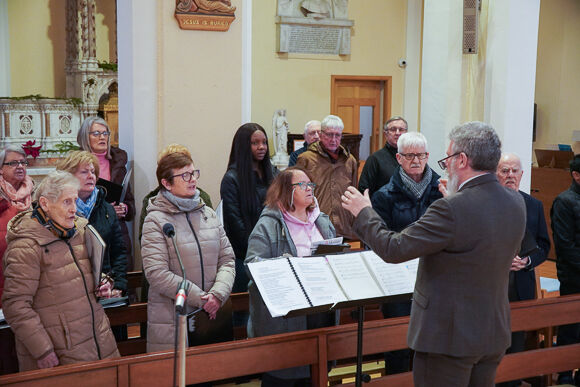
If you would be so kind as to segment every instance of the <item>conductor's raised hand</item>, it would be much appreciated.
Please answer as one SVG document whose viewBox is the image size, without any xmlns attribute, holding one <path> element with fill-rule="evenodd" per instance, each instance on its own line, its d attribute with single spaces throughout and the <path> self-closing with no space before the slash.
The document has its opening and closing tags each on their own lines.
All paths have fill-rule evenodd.
<svg viewBox="0 0 580 387">
<path fill-rule="evenodd" d="M 357 217 L 361 210 L 367 207 L 371 207 L 371 203 L 369 195 L 368 189 L 365 190 L 363 196 L 354 186 L 349 186 L 345 192 L 341 197 L 342 203 L 342 207 L 349 211 L 354 217 Z"/>
</svg>

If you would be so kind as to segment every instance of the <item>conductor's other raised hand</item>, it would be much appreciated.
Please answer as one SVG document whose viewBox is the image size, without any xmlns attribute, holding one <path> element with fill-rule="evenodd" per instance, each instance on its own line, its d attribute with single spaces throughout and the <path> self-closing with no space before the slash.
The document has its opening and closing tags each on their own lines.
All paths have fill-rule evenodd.
<svg viewBox="0 0 580 387">
<path fill-rule="evenodd" d="M 365 190 L 363 196 L 354 186 L 349 186 L 345 192 L 341 197 L 342 203 L 342 207 L 349 211 L 354 217 L 357 217 L 361 210 L 367 207 L 371 207 L 371 203 L 369 195 L 368 189 Z"/>
</svg>

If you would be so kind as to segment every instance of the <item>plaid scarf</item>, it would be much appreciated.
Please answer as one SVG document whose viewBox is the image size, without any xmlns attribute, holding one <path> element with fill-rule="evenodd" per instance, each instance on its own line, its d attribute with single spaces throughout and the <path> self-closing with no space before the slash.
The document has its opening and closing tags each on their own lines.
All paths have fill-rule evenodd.
<svg viewBox="0 0 580 387">
<path fill-rule="evenodd" d="M 432 172 L 430 167 L 426 166 L 425 171 L 423 177 L 420 182 L 416 182 L 410 177 L 406 173 L 403 168 L 399 168 L 399 172 L 402 179 L 403 185 L 408 188 L 411 192 L 417 199 L 421 198 L 429 185 L 431 181 L 432 177 Z"/>
</svg>

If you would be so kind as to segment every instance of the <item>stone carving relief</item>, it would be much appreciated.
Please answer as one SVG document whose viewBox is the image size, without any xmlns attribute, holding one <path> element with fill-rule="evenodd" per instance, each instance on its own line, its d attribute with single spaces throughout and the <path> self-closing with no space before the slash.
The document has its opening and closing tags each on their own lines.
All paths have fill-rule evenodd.
<svg viewBox="0 0 580 387">
<path fill-rule="evenodd" d="M 59 128 L 59 134 L 63 135 L 70 134 L 71 134 L 72 130 L 71 129 L 71 122 L 72 116 L 66 115 L 60 115 L 59 118 L 60 123 Z"/>
<path fill-rule="evenodd" d="M 277 52 L 282 53 L 298 53 L 317 54 L 346 55 L 350 54 L 350 40 L 351 28 L 355 22 L 348 19 L 348 0 L 278 0 L 278 14 L 276 18 L 278 39 Z"/>
<path fill-rule="evenodd" d="M 31 135 L 33 132 L 33 122 L 32 124 L 33 119 L 32 115 L 21 115 L 19 116 L 20 122 L 20 126 L 19 131 L 21 135 Z"/>
<path fill-rule="evenodd" d="M 235 18 L 235 13 L 236 7 L 232 5 L 230 0 L 176 0 L 175 16 L 181 29 L 192 30 L 227 31 Z"/>
</svg>

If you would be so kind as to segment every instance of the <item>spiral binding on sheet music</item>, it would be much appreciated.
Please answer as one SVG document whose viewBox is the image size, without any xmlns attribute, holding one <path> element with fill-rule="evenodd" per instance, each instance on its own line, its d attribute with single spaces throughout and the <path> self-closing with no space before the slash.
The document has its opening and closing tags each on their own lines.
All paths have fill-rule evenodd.
<svg viewBox="0 0 580 387">
<path fill-rule="evenodd" d="M 308 302 L 311 308 L 312 307 L 314 306 L 309 297 L 299 277 L 296 272 L 294 267 L 291 261 L 290 262 L 290 258 L 286 258 L 294 275 L 297 280 L 300 287 Z"/>
</svg>

